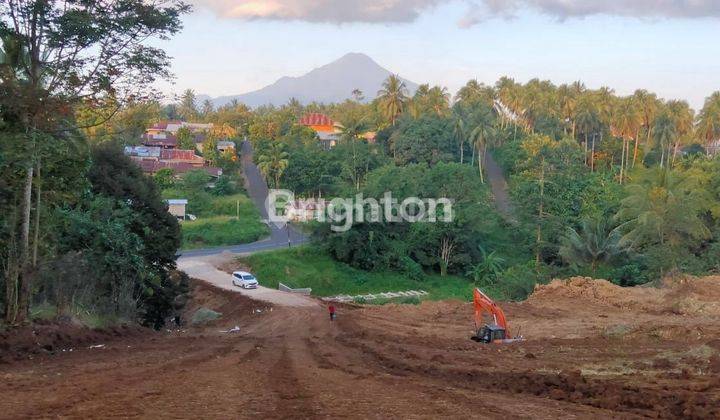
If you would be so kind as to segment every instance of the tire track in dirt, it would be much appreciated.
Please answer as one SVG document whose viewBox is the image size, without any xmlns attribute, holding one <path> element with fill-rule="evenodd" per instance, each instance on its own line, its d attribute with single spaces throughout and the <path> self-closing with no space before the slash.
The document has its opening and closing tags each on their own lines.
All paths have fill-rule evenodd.
<svg viewBox="0 0 720 420">
<path fill-rule="evenodd" d="M 273 366 L 269 373 L 272 378 L 272 392 L 276 395 L 274 408 L 273 412 L 279 417 L 301 419 L 314 418 L 318 417 L 320 412 L 312 396 L 304 387 L 296 371 L 293 360 L 290 357 L 287 344 L 285 344 L 282 349 L 281 355 Z"/>
<path fill-rule="evenodd" d="M 579 371 L 572 371 L 549 374 L 526 371 L 490 371 L 473 368 L 444 367 L 438 365 L 423 363 L 418 364 L 395 355 L 386 345 L 378 347 L 345 337 L 339 338 L 347 345 L 362 349 L 363 353 L 394 374 L 404 376 L 420 375 L 425 378 L 439 379 L 467 389 L 475 389 L 479 386 L 488 391 L 501 391 L 518 394 L 526 394 L 621 412 L 628 417 L 652 416 L 659 411 L 667 417 L 685 417 L 689 416 L 702 417 L 707 414 L 720 415 L 717 405 L 708 398 L 701 398 L 696 394 L 677 389 L 671 390 L 654 390 L 648 387 L 641 387 L 608 380 L 593 380 L 582 377 Z"/>
<path fill-rule="evenodd" d="M 161 391 L 163 382 L 167 380 L 168 376 L 190 374 L 187 366 L 193 366 L 193 370 L 202 371 L 206 365 L 212 363 L 219 358 L 225 357 L 236 349 L 237 343 L 220 342 L 208 347 L 199 347 L 192 343 L 192 354 L 176 356 L 170 359 L 156 359 L 139 363 L 134 360 L 138 353 L 145 353 L 145 349 L 137 349 L 122 356 L 126 361 L 112 360 L 119 365 L 128 364 L 126 368 L 109 376 L 106 370 L 101 368 L 92 373 L 85 370 L 79 370 L 61 382 L 40 384 L 38 388 L 43 394 L 51 396 L 76 383 L 84 383 L 75 394 L 58 401 L 39 401 L 34 404 L 25 404 L 26 410 L 18 414 L 19 417 L 40 417 L 53 413 L 52 415 L 71 415 L 81 409 L 85 402 L 100 400 L 116 400 L 116 398 L 107 398 L 114 395 L 122 400 L 134 400 L 132 390 L 140 388 L 155 388 Z M 132 406 L 124 406 L 124 415 L 139 415 L 142 413 L 129 411 Z M 175 343 L 179 348 L 185 343 Z M 119 388 L 125 389 L 119 394 Z M 246 353 L 253 353 L 253 348 Z M 1 391 L 5 395 L 9 395 L 5 392 Z"/>
</svg>

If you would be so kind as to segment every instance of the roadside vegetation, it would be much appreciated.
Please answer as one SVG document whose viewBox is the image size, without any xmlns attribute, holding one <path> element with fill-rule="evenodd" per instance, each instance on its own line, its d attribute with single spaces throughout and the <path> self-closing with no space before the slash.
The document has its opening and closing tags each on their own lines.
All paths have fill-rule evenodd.
<svg viewBox="0 0 720 420">
<path fill-rule="evenodd" d="M 240 258 L 240 262 L 249 266 L 258 279 L 261 285 L 277 289 L 279 281 L 292 288 L 300 288 L 311 287 L 313 295 L 323 297 L 343 294 L 354 295 L 391 291 L 424 290 L 429 293 L 428 299 L 436 300 L 443 299 L 456 299 L 469 300 L 472 295 L 472 290 L 465 279 L 455 276 L 442 277 L 437 274 L 425 275 L 418 279 L 414 279 L 402 273 L 387 271 L 369 272 L 355 268 L 334 259 L 320 248 L 313 246 L 304 246 L 283 250 L 263 252 Z"/>
<path fill-rule="evenodd" d="M 204 170 L 190 171 L 178 179 L 161 179 L 165 189 L 161 192 L 165 199 L 183 198 L 188 200 L 186 212 L 197 220 L 185 220 L 180 223 L 182 234 L 182 249 L 188 249 L 248 243 L 258 240 L 269 234 L 269 229 L 261 220 L 258 210 L 243 190 L 238 165 L 226 168 L 227 174 L 222 175 L 217 182 L 210 184 L 210 180 Z M 156 175 L 156 181 L 164 174 Z"/>
<path fill-rule="evenodd" d="M 159 6 L 140 0 L 129 0 L 122 3 L 90 0 L 69 5 L 59 2 L 5 2 L 0 8 L 0 267 L 0 302 L 5 322 L 11 326 L 28 322 L 34 307 L 54 306 L 56 315 L 71 316 L 80 312 L 158 327 L 171 315 L 187 287 L 185 279 L 173 270 L 181 236 L 177 222 L 168 212 L 156 184 L 122 153 L 120 136 L 105 136 L 113 125 L 128 136 L 136 125 L 108 121 L 117 114 L 126 116 L 130 105 L 151 94 L 154 81 L 169 77 L 170 62 L 164 51 L 151 46 L 149 39 L 170 37 L 182 28 L 180 17 L 190 9 L 183 2 L 171 0 Z M 91 141 L 93 133 L 107 141 Z"/>
</svg>

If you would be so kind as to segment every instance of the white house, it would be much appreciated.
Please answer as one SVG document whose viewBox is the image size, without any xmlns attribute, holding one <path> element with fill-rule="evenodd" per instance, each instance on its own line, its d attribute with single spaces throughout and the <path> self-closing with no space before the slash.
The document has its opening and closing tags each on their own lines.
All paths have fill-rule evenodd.
<svg viewBox="0 0 720 420">
<path fill-rule="evenodd" d="M 309 199 L 307 200 L 297 200 L 290 202 L 286 205 L 286 214 L 289 220 L 296 222 L 308 222 L 314 220 L 318 220 L 326 208 L 326 201 L 323 199 Z"/>
</svg>

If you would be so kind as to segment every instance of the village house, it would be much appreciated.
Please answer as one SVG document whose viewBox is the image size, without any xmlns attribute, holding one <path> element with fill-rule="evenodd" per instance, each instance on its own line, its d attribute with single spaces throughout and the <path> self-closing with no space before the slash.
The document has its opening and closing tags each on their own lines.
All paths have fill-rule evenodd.
<svg viewBox="0 0 720 420">
<path fill-rule="evenodd" d="M 310 128 L 315 131 L 320 141 L 326 149 L 333 147 L 336 145 L 340 135 L 342 126 L 334 121 L 326 115 L 319 113 L 312 113 L 304 115 L 300 120 L 299 124 Z"/>
<path fill-rule="evenodd" d="M 126 146 L 123 152 L 139 165 L 144 172 L 151 175 L 162 169 L 167 168 L 171 169 L 176 176 L 181 175 L 189 171 L 199 169 L 205 170 L 210 177 L 217 178 L 222 175 L 222 169 L 209 166 L 202 156 L 197 156 L 193 150 L 171 149 L 164 149 L 160 147 L 136 146 Z"/>
<path fill-rule="evenodd" d="M 323 212 L 325 212 L 327 204 L 324 199 L 309 199 L 305 200 L 295 200 L 287 203 L 285 211 L 285 215 L 289 218 L 290 221 L 297 222 L 307 222 L 320 219 Z"/>
<path fill-rule="evenodd" d="M 331 118 L 324 114 L 318 113 L 311 113 L 305 115 L 300 119 L 299 124 L 310 128 L 314 130 L 325 149 L 329 149 L 335 146 L 339 140 L 343 127 L 340 123 L 333 121 Z M 360 138 L 365 140 L 369 143 L 374 144 L 375 142 L 376 132 L 368 131 L 359 136 Z"/>
</svg>

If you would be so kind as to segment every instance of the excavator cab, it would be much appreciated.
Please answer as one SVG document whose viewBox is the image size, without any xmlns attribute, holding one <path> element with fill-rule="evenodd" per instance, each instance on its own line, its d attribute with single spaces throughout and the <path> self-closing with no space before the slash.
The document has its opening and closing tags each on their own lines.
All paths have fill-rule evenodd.
<svg viewBox="0 0 720 420">
<path fill-rule="evenodd" d="M 522 340 L 521 336 L 513 338 L 509 336 L 507 320 L 501 308 L 484 293 L 480 289 L 475 288 L 473 294 L 475 325 L 475 329 L 480 325 L 484 325 L 477 330 L 475 335 L 471 337 L 472 340 L 483 343 L 507 343 Z M 490 323 L 486 323 L 484 316 L 491 318 Z"/>
<path fill-rule="evenodd" d="M 485 325 L 478 330 L 475 336 L 471 337 L 471 339 L 478 342 L 487 343 L 492 343 L 497 341 L 501 341 L 506 339 L 506 331 L 503 327 L 496 325 Z"/>
</svg>

